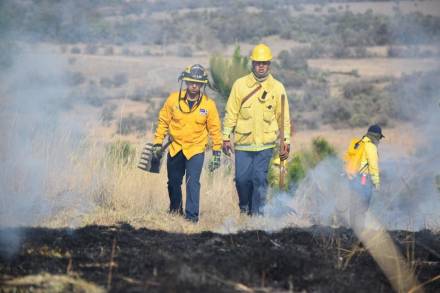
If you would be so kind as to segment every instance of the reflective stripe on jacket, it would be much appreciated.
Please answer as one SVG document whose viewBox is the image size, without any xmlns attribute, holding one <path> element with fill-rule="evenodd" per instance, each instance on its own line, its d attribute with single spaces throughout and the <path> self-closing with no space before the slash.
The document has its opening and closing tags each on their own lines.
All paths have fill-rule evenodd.
<svg viewBox="0 0 440 293">
<path fill-rule="evenodd" d="M 212 141 L 212 149 L 217 151 L 221 150 L 222 141 L 221 134 L 221 125 L 219 115 L 214 100 L 204 95 L 199 105 L 193 105 L 193 109 L 197 107 L 192 113 L 183 113 L 190 111 L 189 106 L 186 100 L 180 100 L 180 106 L 183 111 L 179 110 L 179 92 L 173 92 L 167 99 L 159 114 L 158 124 L 154 138 L 154 144 L 162 144 L 167 132 L 174 139 L 170 146 L 170 154 L 173 158 L 181 149 L 188 160 L 196 154 L 204 152 L 208 142 L 208 133 Z M 182 91 L 182 96 L 185 96 L 185 91 Z"/>
<path fill-rule="evenodd" d="M 365 145 L 365 150 L 362 156 L 360 168 L 360 173 L 368 175 L 369 174 L 374 185 L 378 188 L 380 187 L 380 177 L 378 159 L 378 154 L 377 147 L 366 135 L 362 140 Z"/>
<path fill-rule="evenodd" d="M 284 86 L 270 75 L 261 83 L 262 87 L 251 97 L 242 104 L 243 99 L 258 86 L 259 82 L 255 79 L 254 75 L 251 73 L 235 81 L 233 85 L 226 107 L 226 111 L 224 120 L 223 139 L 229 139 L 232 132 L 234 135 L 235 150 L 258 151 L 275 147 L 279 133 L 280 125 L 284 126 L 285 142 L 290 143 L 290 121 L 288 101 Z M 285 105 L 284 124 L 281 121 L 281 95 L 285 95 Z"/>
</svg>

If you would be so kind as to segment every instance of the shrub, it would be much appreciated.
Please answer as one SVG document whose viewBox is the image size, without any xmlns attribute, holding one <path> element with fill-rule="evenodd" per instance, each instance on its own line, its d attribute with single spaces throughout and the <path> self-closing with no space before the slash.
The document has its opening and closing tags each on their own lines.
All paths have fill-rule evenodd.
<svg viewBox="0 0 440 293">
<path fill-rule="evenodd" d="M 278 59 L 282 68 L 284 69 L 299 70 L 307 70 L 308 67 L 306 58 L 303 53 L 299 53 L 302 51 L 292 49 L 290 53 L 288 51 L 284 50 L 281 51 L 278 56 Z"/>
<path fill-rule="evenodd" d="M 127 83 L 128 81 L 127 74 L 125 73 L 118 73 L 113 76 L 113 86 L 118 87 L 119 87 Z"/>
<path fill-rule="evenodd" d="M 117 107 L 116 105 L 112 104 L 108 105 L 105 105 L 102 110 L 101 115 L 101 119 L 103 124 L 105 125 L 109 125 L 112 120 L 113 122 L 114 118 L 114 113 Z"/>
<path fill-rule="evenodd" d="M 241 47 L 237 46 L 232 57 L 233 58 L 227 58 L 217 54 L 212 56 L 209 63 L 210 65 L 210 71 L 213 82 L 212 84 L 213 88 L 217 91 L 224 100 L 226 100 L 230 93 L 233 83 L 239 78 L 249 73 L 249 61 L 248 57 L 241 56 L 240 52 L 240 48 Z"/>
<path fill-rule="evenodd" d="M 118 134 L 126 135 L 135 132 L 144 132 L 147 130 L 146 119 L 143 117 L 139 117 L 132 115 L 134 114 L 129 114 L 129 116 L 127 117 L 122 118 L 119 122 L 118 128 L 117 131 Z"/>
<path fill-rule="evenodd" d="M 127 83 L 128 81 L 127 74 L 125 73 L 118 73 L 114 75 L 113 78 L 104 77 L 100 79 L 100 85 L 105 88 L 119 87 Z"/>
<path fill-rule="evenodd" d="M 87 54 L 92 54 L 90 55 L 96 54 L 98 49 L 96 45 L 88 44 L 85 48 L 84 52 Z"/>
<path fill-rule="evenodd" d="M 107 46 L 104 50 L 104 55 L 108 55 L 106 56 L 112 55 L 114 54 L 114 50 L 112 46 L 108 47 Z"/>
<path fill-rule="evenodd" d="M 124 141 L 117 141 L 106 146 L 106 156 L 107 160 L 118 165 L 129 165 L 133 164 L 136 152 L 135 148 L 128 142 Z"/>
<path fill-rule="evenodd" d="M 72 47 L 70 51 L 71 53 L 72 54 L 81 54 L 81 49 L 77 47 L 73 47 L 73 49 Z"/>
<path fill-rule="evenodd" d="M 352 81 L 354 82 L 349 82 L 344 85 L 343 88 L 343 97 L 347 99 L 352 99 L 356 96 L 362 94 L 369 95 L 372 91 L 374 86 L 370 83 L 365 81 Z"/>
<path fill-rule="evenodd" d="M 292 159 L 287 163 L 287 182 L 289 186 L 296 187 L 301 180 L 307 175 L 308 170 L 313 168 L 320 162 L 326 158 L 333 156 L 336 156 L 336 152 L 333 146 L 330 145 L 325 139 L 320 137 L 315 137 L 312 141 L 311 147 L 307 149 L 301 151 L 294 154 Z M 273 184 L 273 181 L 270 182 Z"/>
<path fill-rule="evenodd" d="M 187 46 L 179 46 L 178 50 L 177 48 L 177 53 L 176 55 L 180 57 L 192 57 L 193 53 L 191 47 Z"/>
<path fill-rule="evenodd" d="M 67 77 L 69 85 L 73 86 L 77 86 L 83 84 L 86 80 L 85 75 L 80 72 L 68 72 Z"/>
<path fill-rule="evenodd" d="M 353 113 L 348 124 L 353 127 L 363 127 L 368 125 L 370 120 L 369 121 L 369 117 L 364 113 Z M 382 126 L 384 126 L 383 124 Z"/>
<path fill-rule="evenodd" d="M 132 94 L 127 97 L 131 100 L 136 101 L 140 101 L 145 100 L 146 94 L 146 90 L 143 88 L 139 87 L 138 86 Z"/>
<path fill-rule="evenodd" d="M 104 77 L 100 79 L 100 85 L 105 88 L 111 88 L 113 86 L 113 82 L 112 79 L 105 77 Z"/>
</svg>

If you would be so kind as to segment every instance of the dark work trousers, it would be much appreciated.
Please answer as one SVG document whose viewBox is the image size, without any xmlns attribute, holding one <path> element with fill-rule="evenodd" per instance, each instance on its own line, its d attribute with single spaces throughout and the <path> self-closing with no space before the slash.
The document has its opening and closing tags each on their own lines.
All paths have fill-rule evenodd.
<svg viewBox="0 0 440 293">
<path fill-rule="evenodd" d="M 370 178 L 370 176 L 366 176 L 364 184 L 362 182 L 362 177 L 363 176 L 359 175 L 350 181 L 351 194 L 350 201 L 350 224 L 352 228 L 356 228 L 360 230 L 364 228 L 365 222 L 366 213 L 369 207 L 370 203 L 373 193 L 373 184 Z"/>
<path fill-rule="evenodd" d="M 168 189 L 170 200 L 170 212 L 182 213 L 182 192 L 181 188 L 183 176 L 186 174 L 186 196 L 185 217 L 197 223 L 199 215 L 200 182 L 199 181 L 203 165 L 204 157 L 204 153 L 197 154 L 187 160 L 182 151 L 181 151 L 172 158 L 168 152 L 167 161 Z"/>
<path fill-rule="evenodd" d="M 273 153 L 273 148 L 260 151 L 235 151 L 235 183 L 239 198 L 239 202 L 240 212 L 247 213 L 250 215 L 262 215 L 268 187 L 268 178 L 267 180 L 269 166 Z"/>
</svg>

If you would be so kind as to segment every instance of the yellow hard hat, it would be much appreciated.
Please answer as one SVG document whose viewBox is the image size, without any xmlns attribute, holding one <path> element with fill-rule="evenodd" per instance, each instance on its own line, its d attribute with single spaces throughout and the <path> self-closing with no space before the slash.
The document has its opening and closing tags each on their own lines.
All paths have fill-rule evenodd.
<svg viewBox="0 0 440 293">
<path fill-rule="evenodd" d="M 272 54 L 270 49 L 267 45 L 263 44 L 257 44 L 252 51 L 250 58 L 253 61 L 268 61 L 272 60 Z"/>
</svg>

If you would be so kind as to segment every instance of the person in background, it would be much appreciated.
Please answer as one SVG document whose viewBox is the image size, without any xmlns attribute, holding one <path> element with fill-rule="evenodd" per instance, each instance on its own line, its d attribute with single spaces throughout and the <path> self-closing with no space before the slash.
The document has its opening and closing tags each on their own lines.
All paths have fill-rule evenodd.
<svg viewBox="0 0 440 293">
<path fill-rule="evenodd" d="M 374 190 L 379 191 L 380 189 L 380 175 L 378 149 L 379 142 L 384 136 L 381 127 L 376 124 L 369 126 L 366 134 L 362 138 L 358 144 L 363 144 L 361 153 L 360 154 L 360 165 L 357 174 L 350 179 L 350 186 L 354 193 L 351 197 L 350 212 L 350 221 L 353 228 L 364 229 L 365 216 L 369 206 Z"/>
</svg>

